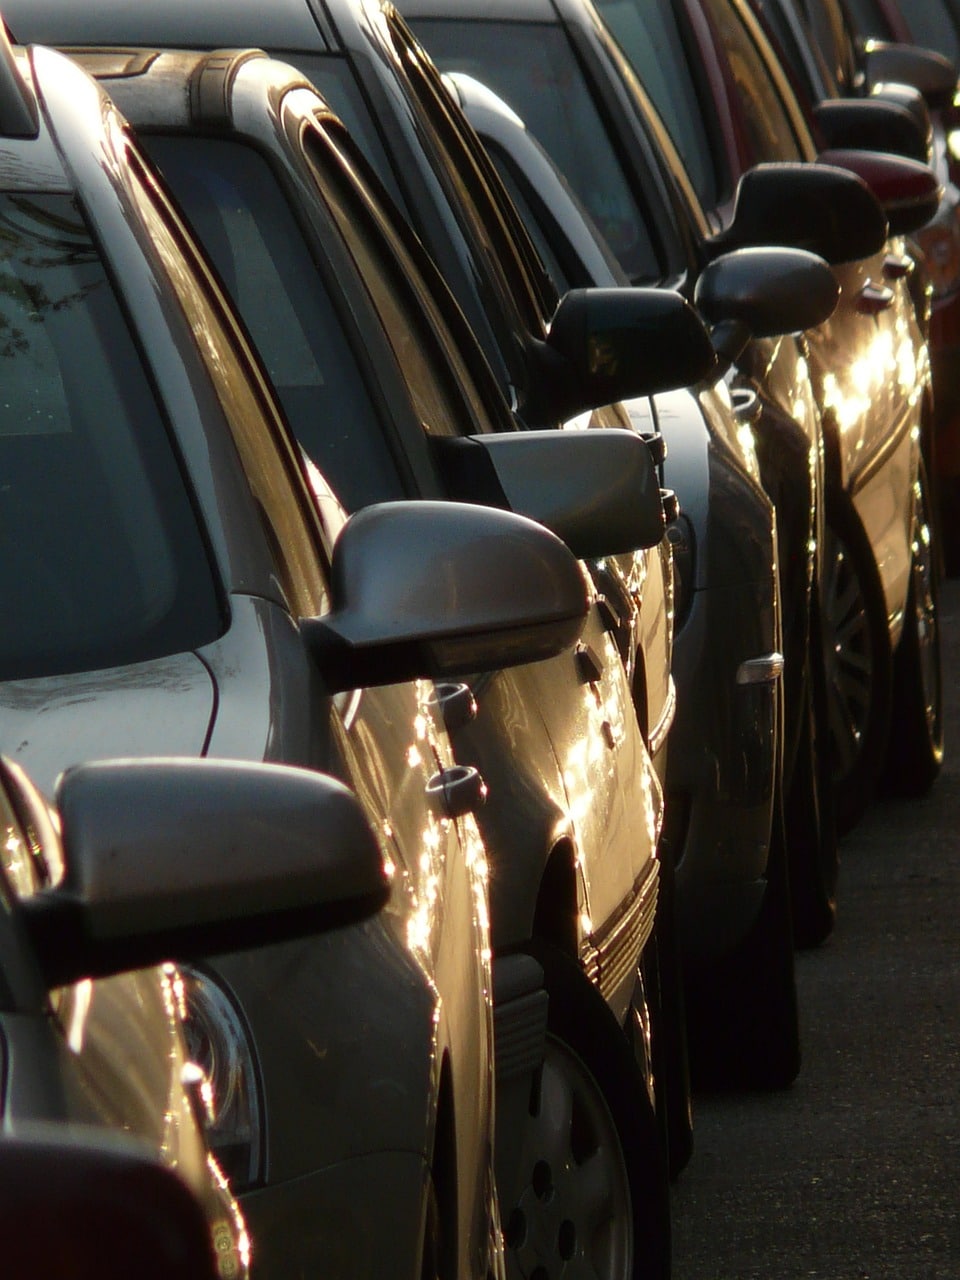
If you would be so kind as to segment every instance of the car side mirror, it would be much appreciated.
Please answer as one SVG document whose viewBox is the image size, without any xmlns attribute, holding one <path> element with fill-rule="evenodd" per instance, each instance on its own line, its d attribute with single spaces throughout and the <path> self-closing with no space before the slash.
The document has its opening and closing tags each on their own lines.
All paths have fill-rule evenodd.
<svg viewBox="0 0 960 1280">
<path fill-rule="evenodd" d="M 550 429 L 539 431 L 488 434 L 471 437 L 436 437 L 431 441 L 451 497 L 503 507 L 536 520 L 562 539 L 578 559 L 602 558 L 656 545 L 664 535 L 665 523 L 659 478 L 649 447 L 633 431 L 617 429 Z"/>
<path fill-rule="evenodd" d="M 814 107 L 814 118 L 827 149 L 858 149 L 896 154 L 923 163 L 930 163 L 933 156 L 932 124 L 923 99 L 911 89 L 906 91 L 917 99 L 908 106 L 898 92 L 888 97 L 887 89 L 899 90 L 902 86 L 888 86 L 882 93 L 867 99 L 826 99 Z"/>
<path fill-rule="evenodd" d="M 553 426 L 583 412 L 624 399 L 648 395 L 701 381 L 712 369 L 714 356 L 709 339 L 698 316 L 681 295 L 671 290 L 639 288 L 593 288 L 572 290 L 563 296 L 551 323 L 547 341 L 533 348 L 530 388 L 523 413 L 530 426 Z"/>
<path fill-rule="evenodd" d="M 919 90 L 930 108 L 936 110 L 951 106 L 957 90 L 957 69 L 951 60 L 936 51 L 909 44 L 868 40 L 863 46 L 863 71 L 869 88 L 881 84 L 904 84 Z"/>
<path fill-rule="evenodd" d="M 356 797 L 338 781 L 312 771 L 259 763 L 150 758 L 88 763 L 68 769 L 58 780 L 54 798 L 60 817 L 65 869 L 62 882 L 19 901 L 18 908 L 48 987 L 153 965 L 172 958 L 215 954 L 315 932 L 368 917 L 384 905 L 390 889 L 381 851 Z"/>
<path fill-rule="evenodd" d="M 702 315 L 717 327 L 714 340 L 728 358 L 735 359 L 739 352 L 728 346 L 739 332 L 753 338 L 775 337 L 815 327 L 830 317 L 839 299 L 839 288 L 833 270 L 820 258 L 803 250 L 787 249 L 747 248 L 722 255 L 707 266 L 698 278 L 695 291 L 695 303 Z"/>
<path fill-rule="evenodd" d="M 852 171 L 867 184 L 885 213 L 890 235 L 909 235 L 924 226 L 937 214 L 942 194 L 942 189 L 936 175 L 929 166 L 902 157 L 869 150 L 839 150 L 821 153 L 823 162 Z"/>
<path fill-rule="evenodd" d="M 362 509 L 348 520 L 334 546 L 331 571 L 332 611 L 320 617 L 301 619 L 300 628 L 331 692 L 410 679 L 458 676 L 533 662 L 555 655 L 577 642 L 589 607 L 585 573 L 564 543 L 548 530 L 521 515 L 484 506 L 445 502 L 407 501 L 378 504 Z"/>
<path fill-rule="evenodd" d="M 864 182 L 846 170 L 813 163 L 772 163 L 753 166 L 742 176 L 737 189 L 733 221 L 728 229 L 709 242 L 710 257 L 738 248 L 775 244 L 807 250 L 833 265 L 869 257 L 883 249 L 887 235 L 887 223 L 880 206 Z"/>
<path fill-rule="evenodd" d="M 73 1126 L 38 1123 L 19 1127 L 0 1136 L 0 1232 L 4 1241 L 3 1280 L 36 1280 L 40 1277 L 133 1277 L 143 1280 L 216 1280 L 218 1273 L 208 1222 L 196 1198 L 183 1180 L 140 1143 L 122 1134 Z"/>
</svg>

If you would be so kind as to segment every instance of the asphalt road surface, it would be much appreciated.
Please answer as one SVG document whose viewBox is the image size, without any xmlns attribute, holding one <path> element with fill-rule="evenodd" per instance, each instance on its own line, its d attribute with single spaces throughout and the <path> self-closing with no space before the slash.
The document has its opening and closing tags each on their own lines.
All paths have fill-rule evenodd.
<svg viewBox="0 0 960 1280">
<path fill-rule="evenodd" d="M 793 1089 L 775 1094 L 728 1094 L 696 1099 L 695 1156 L 673 1191 L 674 1277 L 683 1280 L 960 1280 L 960 580 L 945 585 L 940 613 L 943 622 L 947 750 L 943 773 L 925 801 L 881 801 L 844 842 L 837 928 L 823 948 L 797 956 L 805 1062 Z"/>
</svg>

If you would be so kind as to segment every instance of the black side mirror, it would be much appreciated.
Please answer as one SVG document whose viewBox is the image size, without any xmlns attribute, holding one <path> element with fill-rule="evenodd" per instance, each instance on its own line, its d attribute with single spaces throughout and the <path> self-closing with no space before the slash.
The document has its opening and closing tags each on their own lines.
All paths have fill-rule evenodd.
<svg viewBox="0 0 960 1280">
<path fill-rule="evenodd" d="M 739 247 L 781 245 L 802 249 L 817 255 L 832 265 L 867 258 L 883 249 L 887 236 L 887 225 L 882 209 L 865 183 L 848 171 L 825 165 L 801 163 L 775 163 L 756 165 L 744 174 L 738 186 L 733 220 L 727 231 L 714 238 L 709 247 L 711 258 Z"/>
<path fill-rule="evenodd" d="M 532 378 L 524 415 L 531 426 L 552 426 L 588 410 L 620 400 L 649 395 L 698 382 L 712 370 L 714 357 L 709 337 L 694 309 L 676 291 L 640 288 L 591 288 L 571 290 L 563 297 L 552 320 L 547 342 L 534 348 Z"/>
<path fill-rule="evenodd" d="M 198 1202 L 181 1178 L 133 1139 L 99 1130 L 37 1124 L 0 1136 L 0 1233 L 3 1239 L 3 1280 L 37 1280 L 44 1277 L 72 1277 L 76 1280 L 94 1280 L 98 1277 L 135 1277 L 144 1280 L 216 1280 L 218 1273 L 209 1226 Z"/>
<path fill-rule="evenodd" d="M 716 259 L 703 270 L 696 284 L 695 303 L 705 318 L 721 329 L 720 338 L 728 344 L 731 328 L 754 338 L 772 337 L 813 328 L 830 317 L 839 299 L 839 288 L 833 272 L 821 258 L 801 250 L 750 248 L 732 252 Z M 724 346 L 723 354 L 735 358 L 737 353 Z"/>
<path fill-rule="evenodd" d="M 820 102 L 814 109 L 814 117 L 826 147 L 832 149 L 858 149 L 891 153 L 928 164 L 932 157 L 932 125 L 923 99 L 909 89 L 917 101 L 909 107 L 897 94 L 889 98 L 886 93 L 866 99 L 830 99 Z"/>
<path fill-rule="evenodd" d="M 868 40 L 863 47 L 863 69 L 869 88 L 882 84 L 902 84 L 911 86 L 920 91 L 928 105 L 935 110 L 950 107 L 957 89 L 957 69 L 949 59 L 933 50 L 909 44 Z"/>
</svg>

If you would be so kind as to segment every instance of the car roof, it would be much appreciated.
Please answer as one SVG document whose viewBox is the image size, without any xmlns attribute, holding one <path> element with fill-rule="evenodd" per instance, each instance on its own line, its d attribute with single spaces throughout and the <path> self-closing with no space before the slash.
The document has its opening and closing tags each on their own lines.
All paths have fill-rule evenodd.
<svg viewBox="0 0 960 1280">
<path fill-rule="evenodd" d="M 72 0 L 11 0 L 3 4 L 2 14 L 14 39 L 22 43 L 149 44 L 159 47 L 190 47 L 255 46 L 265 41 L 264 0 L 231 0 L 227 3 L 203 3 L 198 0 L 167 0 L 162 4 L 141 5 L 127 0 L 96 0 L 96 4 L 85 4 Z M 307 0 L 267 0 L 269 38 L 272 48 L 325 52 L 333 46 L 333 36 L 322 12 Z"/>
</svg>

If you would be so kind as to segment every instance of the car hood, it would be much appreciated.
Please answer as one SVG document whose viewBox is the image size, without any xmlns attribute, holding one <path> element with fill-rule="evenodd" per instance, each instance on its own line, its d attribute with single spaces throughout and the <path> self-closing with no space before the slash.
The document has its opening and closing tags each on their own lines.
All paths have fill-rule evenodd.
<svg viewBox="0 0 960 1280">
<path fill-rule="evenodd" d="M 216 690 L 208 668 L 195 654 L 185 653 L 143 663 L 107 670 L 0 683 L 0 752 L 21 763 L 44 792 L 51 794 L 56 777 L 66 766 L 86 760 L 122 756 L 169 755 L 204 755 L 216 707 Z"/>
</svg>

